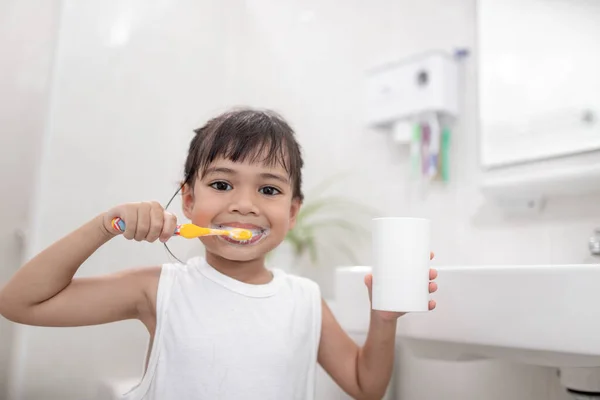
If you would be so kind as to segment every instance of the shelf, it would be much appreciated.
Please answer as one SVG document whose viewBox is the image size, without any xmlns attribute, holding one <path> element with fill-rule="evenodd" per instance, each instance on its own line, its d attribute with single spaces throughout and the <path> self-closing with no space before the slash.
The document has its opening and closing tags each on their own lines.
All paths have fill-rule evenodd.
<svg viewBox="0 0 600 400">
<path fill-rule="evenodd" d="M 480 188 L 486 198 L 502 208 L 523 209 L 539 209 L 549 199 L 554 197 L 579 196 L 600 193 L 600 155 L 597 153 L 573 158 L 557 159 L 486 171 L 485 170 Z"/>
<path fill-rule="evenodd" d="M 560 170 L 545 171 L 514 176 L 495 177 L 484 180 L 482 187 L 483 192 L 489 196 L 498 197 L 515 197 L 519 198 L 532 196 L 537 197 L 549 197 L 559 195 L 573 195 L 586 194 L 596 192 L 600 192 L 600 165 L 580 167 L 573 167 Z"/>
</svg>

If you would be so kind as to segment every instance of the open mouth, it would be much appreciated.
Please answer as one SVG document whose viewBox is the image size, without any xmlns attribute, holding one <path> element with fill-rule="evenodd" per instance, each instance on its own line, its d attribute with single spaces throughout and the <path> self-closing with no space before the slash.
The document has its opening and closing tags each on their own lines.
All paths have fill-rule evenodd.
<svg viewBox="0 0 600 400">
<path fill-rule="evenodd" d="M 255 227 L 251 228 L 239 226 L 218 225 L 214 225 L 211 227 L 218 229 L 224 230 L 228 230 L 236 228 L 240 228 L 248 230 L 252 232 L 252 238 L 245 240 L 237 240 L 229 236 L 218 236 L 218 238 L 232 244 L 236 245 L 240 245 L 244 246 L 256 244 L 266 237 L 269 233 L 269 229 L 265 228 Z"/>
</svg>

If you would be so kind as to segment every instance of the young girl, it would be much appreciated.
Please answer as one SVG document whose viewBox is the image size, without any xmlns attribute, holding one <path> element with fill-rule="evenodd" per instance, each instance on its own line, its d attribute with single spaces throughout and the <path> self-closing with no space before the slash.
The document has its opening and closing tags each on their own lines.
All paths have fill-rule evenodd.
<svg viewBox="0 0 600 400">
<path fill-rule="evenodd" d="M 320 364 L 345 392 L 357 399 L 380 399 L 384 394 L 392 373 L 396 325 L 400 313 L 372 311 L 368 336 L 363 347 L 358 347 L 342 329 L 321 297 L 318 286 L 308 279 L 265 268 L 265 255 L 280 244 L 293 226 L 302 203 L 301 174 L 303 163 L 299 146 L 289 125 L 275 113 L 245 109 L 219 115 L 196 131 L 187 156 L 182 194 L 183 213 L 194 224 L 206 227 L 250 229 L 254 234 L 250 241 L 238 241 L 221 235 L 200 238 L 206 250 L 204 258 L 195 258 L 183 263 L 132 269 L 106 276 L 74 279 L 75 271 L 100 247 L 120 234 L 110 223 L 117 216 L 127 224 L 123 236 L 129 240 L 167 243 L 176 229 L 177 219 L 154 201 L 119 205 L 99 215 L 43 251 L 20 268 L 0 293 L 0 313 L 17 323 L 44 326 L 78 326 L 108 323 L 128 319 L 138 319 L 146 326 L 151 338 L 144 376 L 139 384 L 125 395 L 125 399 L 166 400 L 170 399 L 279 400 L 314 398 L 316 362 Z M 371 275 L 364 278 L 370 297 Z M 430 293 L 436 290 L 436 283 L 430 282 Z M 431 269 L 430 279 L 435 279 L 437 273 Z"/>
</svg>

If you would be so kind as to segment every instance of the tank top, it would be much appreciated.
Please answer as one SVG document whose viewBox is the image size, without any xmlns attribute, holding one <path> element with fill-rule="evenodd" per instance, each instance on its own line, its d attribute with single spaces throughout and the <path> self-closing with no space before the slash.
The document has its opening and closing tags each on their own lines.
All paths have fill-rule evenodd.
<svg viewBox="0 0 600 400">
<path fill-rule="evenodd" d="M 267 284 L 255 285 L 241 282 L 219 272 L 208 264 L 203 257 L 196 257 L 183 264 L 163 264 L 159 280 L 156 304 L 156 329 L 147 369 L 140 383 L 122 396 L 123 400 L 285 400 L 314 400 L 318 349 L 321 331 L 321 294 L 317 284 L 306 278 L 288 274 L 279 269 L 272 269 L 273 279 Z"/>
</svg>

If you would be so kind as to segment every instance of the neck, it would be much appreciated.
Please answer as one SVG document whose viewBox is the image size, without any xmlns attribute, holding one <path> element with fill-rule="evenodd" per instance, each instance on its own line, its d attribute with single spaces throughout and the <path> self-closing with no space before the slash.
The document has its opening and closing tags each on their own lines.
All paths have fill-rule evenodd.
<svg viewBox="0 0 600 400">
<path fill-rule="evenodd" d="M 272 280 L 272 274 L 264 266 L 265 257 L 247 261 L 239 261 L 229 260 L 213 253 L 206 251 L 206 260 L 208 264 L 221 273 L 242 282 L 252 284 L 266 284 Z"/>
</svg>

